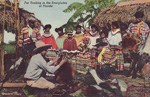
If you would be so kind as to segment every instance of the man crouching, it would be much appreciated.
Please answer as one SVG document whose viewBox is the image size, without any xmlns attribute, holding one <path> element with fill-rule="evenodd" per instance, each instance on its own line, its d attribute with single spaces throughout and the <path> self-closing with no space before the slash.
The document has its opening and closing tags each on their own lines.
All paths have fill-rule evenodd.
<svg viewBox="0 0 150 97">
<path fill-rule="evenodd" d="M 26 80 L 28 86 L 35 88 L 46 89 L 52 89 L 56 87 L 57 86 L 53 83 L 49 81 L 42 77 L 42 72 L 45 71 L 50 73 L 54 73 L 56 71 L 66 62 L 67 62 L 67 59 L 62 59 L 60 63 L 57 65 L 56 66 L 55 62 L 56 64 L 59 59 L 59 57 L 58 57 L 52 61 L 47 62 L 46 54 L 47 50 L 52 46 L 48 45 L 47 45 L 41 41 L 37 41 L 39 42 L 36 42 L 36 49 L 34 49 L 34 52 L 36 54 L 32 56 L 30 61 L 25 75 L 24 76 Z"/>
</svg>

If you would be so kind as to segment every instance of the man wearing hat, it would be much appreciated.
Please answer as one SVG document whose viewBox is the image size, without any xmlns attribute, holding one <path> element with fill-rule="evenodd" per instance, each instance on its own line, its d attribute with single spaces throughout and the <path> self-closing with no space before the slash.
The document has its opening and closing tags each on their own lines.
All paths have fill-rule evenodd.
<svg viewBox="0 0 150 97">
<path fill-rule="evenodd" d="M 63 28 L 61 26 L 60 28 L 56 28 L 55 30 L 58 34 L 58 37 L 56 38 L 56 42 L 58 46 L 59 49 L 63 49 L 63 45 L 64 41 L 66 38 L 65 34 L 64 36 Z"/>
<path fill-rule="evenodd" d="M 36 42 L 36 48 L 34 50 L 35 55 L 33 55 L 30 61 L 26 72 L 24 76 L 26 80 L 28 86 L 37 88 L 46 89 L 53 89 L 56 85 L 54 83 L 50 82 L 44 78 L 42 76 L 42 72 L 45 71 L 51 73 L 55 73 L 55 71 L 57 71 L 66 61 L 67 63 L 67 59 L 62 59 L 60 63 L 58 64 L 56 64 L 59 59 L 59 57 L 58 57 L 52 61 L 48 61 L 47 63 L 46 53 L 48 49 L 49 49 L 51 45 L 45 44 L 45 43 L 41 41 L 37 41 L 39 42 Z"/>
<path fill-rule="evenodd" d="M 66 50 L 70 51 L 73 50 L 71 51 L 78 50 L 77 46 L 77 42 L 76 41 L 73 37 L 73 32 L 69 30 L 67 34 L 68 34 L 68 36 L 64 41 L 63 45 L 63 49 Z"/>
<path fill-rule="evenodd" d="M 84 39 L 84 34 L 80 31 L 82 30 L 82 26 L 78 25 L 76 27 L 76 34 L 75 32 L 74 37 L 77 43 L 77 46 L 79 46 L 79 45 L 82 41 L 83 37 Z"/>
<path fill-rule="evenodd" d="M 97 47 L 100 52 L 97 59 L 99 64 L 97 67 L 97 70 L 96 70 L 99 77 L 104 80 L 108 80 L 110 75 L 113 71 L 114 69 L 114 68 L 113 64 L 114 66 L 113 62 L 115 62 L 116 58 L 115 59 L 114 54 L 110 49 L 110 48 L 106 42 L 99 42 L 94 45 L 93 46 Z"/>
<path fill-rule="evenodd" d="M 43 36 L 41 40 L 42 41 L 46 44 L 50 44 L 51 45 L 51 49 L 58 49 L 58 47 L 56 43 L 56 41 L 51 32 L 50 33 L 51 26 L 52 25 L 48 24 L 44 26 L 44 32 Z"/>
</svg>

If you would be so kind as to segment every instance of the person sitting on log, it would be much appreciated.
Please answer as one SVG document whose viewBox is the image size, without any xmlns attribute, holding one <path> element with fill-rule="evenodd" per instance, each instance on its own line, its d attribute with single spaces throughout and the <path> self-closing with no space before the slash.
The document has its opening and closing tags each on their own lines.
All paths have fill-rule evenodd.
<svg viewBox="0 0 150 97">
<path fill-rule="evenodd" d="M 116 69 L 114 67 L 116 66 L 114 65 L 115 63 L 114 64 L 112 63 L 116 61 L 116 58 L 115 58 L 113 53 L 108 46 L 109 45 L 105 42 L 100 42 L 95 45 L 93 46 L 96 46 L 100 52 L 97 59 L 99 64 L 97 67 L 96 71 L 99 77 L 103 80 L 108 80 L 110 76 L 110 74 Z"/>
<path fill-rule="evenodd" d="M 44 43 L 45 42 L 39 41 L 37 42 L 36 43 L 36 48 L 34 50 L 35 55 L 32 56 L 27 69 L 25 74 L 24 77 L 26 79 L 27 85 L 34 88 L 47 89 L 52 89 L 56 87 L 57 86 L 53 83 L 47 80 L 43 77 L 42 76 L 42 72 L 45 71 L 51 73 L 55 73 L 60 67 L 64 65 L 65 62 L 67 62 L 67 59 L 62 59 L 59 63 L 58 65 L 57 62 L 58 61 L 60 57 L 55 57 L 57 58 L 52 61 L 50 61 L 46 58 L 46 54 L 47 50 L 52 46 Z"/>
</svg>

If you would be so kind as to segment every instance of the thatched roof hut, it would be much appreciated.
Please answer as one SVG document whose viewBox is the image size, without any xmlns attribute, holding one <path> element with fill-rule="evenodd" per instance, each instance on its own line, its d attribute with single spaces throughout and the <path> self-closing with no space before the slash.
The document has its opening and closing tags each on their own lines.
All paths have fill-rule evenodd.
<svg viewBox="0 0 150 97">
<path fill-rule="evenodd" d="M 117 3 L 115 6 L 107 8 L 101 11 L 96 18 L 95 17 L 94 23 L 100 26 L 101 27 L 107 26 L 108 25 L 113 21 L 120 21 L 124 23 L 128 24 L 134 20 L 134 16 L 132 16 L 136 13 L 135 12 L 139 11 L 143 11 L 145 15 L 144 20 L 148 22 L 150 22 L 150 0 L 129 0 L 131 1 L 121 2 Z"/>
<path fill-rule="evenodd" d="M 16 20 L 15 14 L 14 11 L 14 4 L 10 2 L 8 1 L 10 0 L 7 0 L 6 4 L 6 8 L 5 23 L 5 29 L 8 33 L 9 32 L 15 33 L 16 29 L 17 29 L 15 24 Z M 26 25 L 28 24 L 32 27 L 31 23 L 30 25 L 31 20 L 33 24 L 33 20 L 35 24 L 35 22 L 37 23 L 34 25 L 39 26 L 43 25 L 42 24 L 41 21 L 36 18 L 33 13 L 27 11 L 21 8 L 19 8 L 19 14 L 20 28 L 21 28 Z M 4 25 L 3 24 L 4 14 L 4 4 L 1 0 L 0 5 L 0 18 L 1 16 L 0 21 L 0 26 Z"/>
</svg>

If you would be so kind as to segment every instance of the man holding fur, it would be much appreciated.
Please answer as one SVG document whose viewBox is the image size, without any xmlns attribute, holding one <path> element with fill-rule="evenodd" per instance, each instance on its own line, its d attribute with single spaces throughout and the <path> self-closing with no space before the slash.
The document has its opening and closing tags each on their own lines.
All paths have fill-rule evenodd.
<svg viewBox="0 0 150 97">
<path fill-rule="evenodd" d="M 35 55 L 33 55 L 30 61 L 25 75 L 23 76 L 26 78 L 27 84 L 28 86 L 36 88 L 47 89 L 51 89 L 55 88 L 56 85 L 54 83 L 50 82 L 44 78 L 42 76 L 42 72 L 45 71 L 51 73 L 55 73 L 55 71 L 57 71 L 66 61 L 67 63 L 67 59 L 62 59 L 60 63 L 58 65 L 57 62 L 59 59 L 59 57 L 58 57 L 52 61 L 48 61 L 48 59 L 46 57 L 46 53 L 47 51 L 50 47 L 51 46 L 47 44 L 47 45 L 43 42 L 42 41 L 38 41 L 37 43 L 36 41 L 36 49 L 34 49 L 34 51 Z"/>
</svg>

